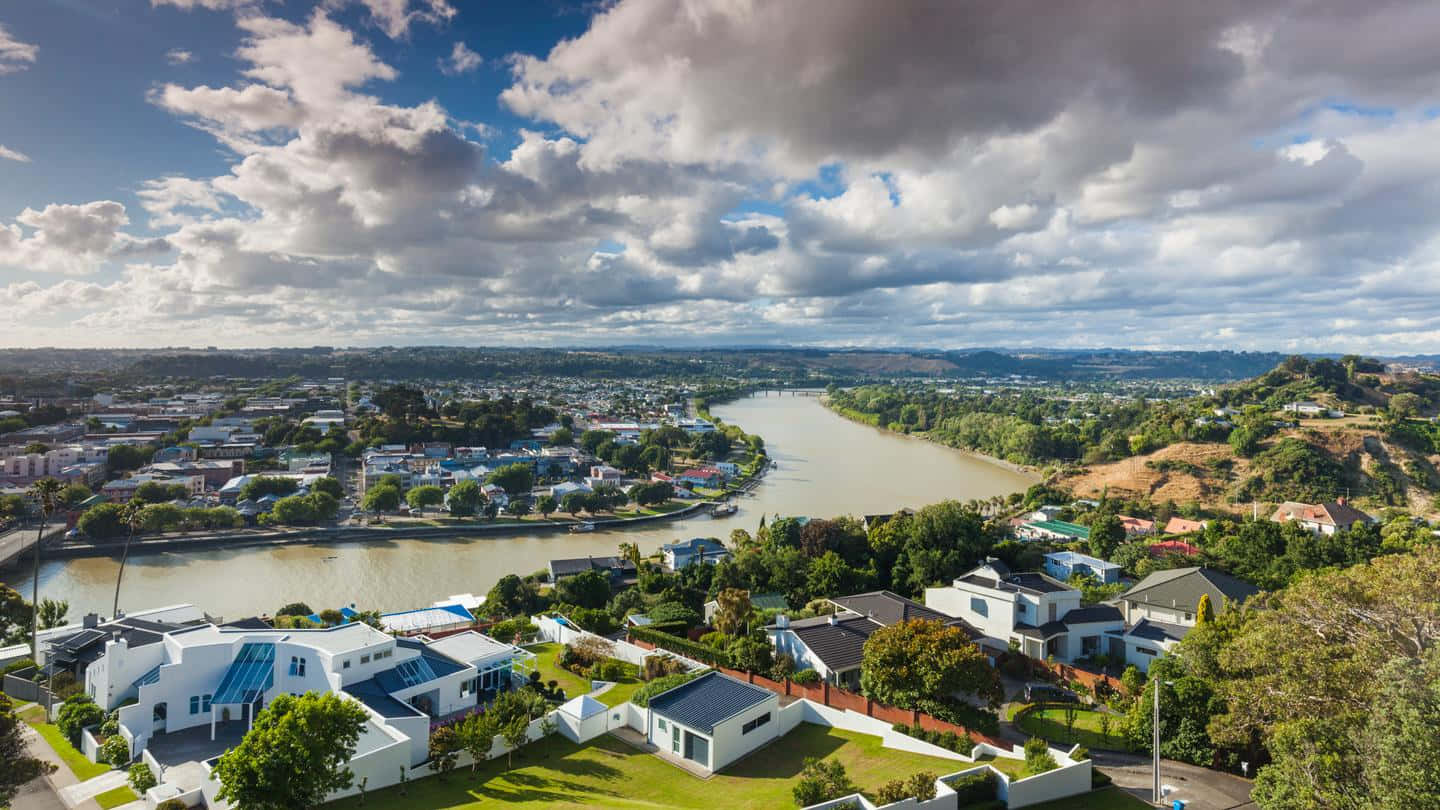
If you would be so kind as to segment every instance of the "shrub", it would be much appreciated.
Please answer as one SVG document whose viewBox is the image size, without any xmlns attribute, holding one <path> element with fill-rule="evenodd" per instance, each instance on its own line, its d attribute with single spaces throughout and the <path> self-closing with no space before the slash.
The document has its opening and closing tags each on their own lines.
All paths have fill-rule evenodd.
<svg viewBox="0 0 1440 810">
<path fill-rule="evenodd" d="M 1087 748 L 1080 747 L 1075 749 L 1070 755 L 1071 760 L 1080 761 L 1091 759 Z"/>
<path fill-rule="evenodd" d="M 131 758 L 130 745 L 122 736 L 116 735 L 109 738 L 101 745 L 97 755 L 98 761 L 107 762 L 116 768 L 120 768 L 129 763 Z"/>
<path fill-rule="evenodd" d="M 35 662 L 29 658 L 22 658 L 6 665 L 0 669 L 0 676 L 6 675 L 21 670 L 36 667 Z"/>
<path fill-rule="evenodd" d="M 962 701 L 951 699 L 941 701 L 933 700 L 923 700 L 917 708 L 941 720 L 986 734 L 994 736 L 999 734 L 999 718 L 995 712 L 979 708 Z"/>
<path fill-rule="evenodd" d="M 106 718 L 105 712 L 86 695 L 78 695 L 66 699 L 58 712 L 56 724 L 61 732 L 72 741 L 78 740 L 80 733 L 84 728 L 104 722 Z"/>
<path fill-rule="evenodd" d="M 659 654 L 646 656 L 644 660 L 644 668 L 641 674 L 642 679 L 648 681 L 669 675 L 684 673 L 686 669 L 686 665 L 672 655 Z"/>
<path fill-rule="evenodd" d="M 632 637 L 648 642 L 656 646 L 705 663 L 717 666 L 733 666 L 728 652 L 713 649 L 705 645 L 649 628 L 633 627 L 628 630 Z"/>
<path fill-rule="evenodd" d="M 813 669 L 806 669 L 795 673 L 790 680 L 797 684 L 806 685 L 818 683 L 821 679 L 818 672 Z"/>
<path fill-rule="evenodd" d="M 119 733 L 118 712 L 112 712 L 100 726 L 97 732 L 101 738 L 107 738 L 115 735 Z"/>
<path fill-rule="evenodd" d="M 640 707 L 647 707 L 649 699 L 654 696 L 683 684 L 702 673 L 678 673 L 660 677 L 650 681 L 638 689 L 631 697 L 631 702 Z"/>
<path fill-rule="evenodd" d="M 521 616 L 500 622 L 492 626 L 487 634 L 496 639 L 505 643 L 510 643 L 516 636 L 527 637 L 538 632 L 538 628 L 526 617 Z"/>
<path fill-rule="evenodd" d="M 976 803 L 995 799 L 996 795 L 995 774 L 987 769 L 986 771 L 961 776 L 949 782 L 949 786 L 956 792 L 958 805 L 963 807 Z"/>
<path fill-rule="evenodd" d="M 792 795 L 798 807 L 807 807 L 814 804 L 832 800 L 856 792 L 856 787 L 848 778 L 843 764 L 836 760 L 822 760 L 815 758 L 806 758 L 799 780 L 792 790 Z"/>
<path fill-rule="evenodd" d="M 728 649 L 730 642 L 730 637 L 724 633 L 717 630 L 701 635 L 699 639 L 699 643 L 717 650 L 724 650 Z"/>
<path fill-rule="evenodd" d="M 937 790 L 935 781 L 936 777 L 934 773 L 922 771 L 911 775 L 908 784 L 907 795 L 912 796 L 921 801 L 927 801 L 936 797 Z"/>
<path fill-rule="evenodd" d="M 625 662 L 614 658 L 607 658 L 592 665 L 587 676 L 593 680 L 618 681 L 632 674 L 634 668 Z"/>
<path fill-rule="evenodd" d="M 187 806 L 181 799 L 173 798 L 160 803 L 155 810 L 188 810 Z"/>
<path fill-rule="evenodd" d="M 1058 768 L 1058 763 L 1050 752 L 1046 741 L 1038 737 L 1033 737 L 1025 743 L 1024 749 L 1026 765 L 1024 771 L 1024 776 L 1032 776 Z"/>
<path fill-rule="evenodd" d="M 885 805 L 901 801 L 911 797 L 907 785 L 903 780 L 896 779 L 885 783 L 875 791 L 874 802 L 878 805 Z"/>
<path fill-rule="evenodd" d="M 145 792 L 157 784 L 156 778 L 147 764 L 141 762 L 131 766 L 128 773 L 128 780 L 131 787 L 136 793 L 143 797 Z"/>
</svg>

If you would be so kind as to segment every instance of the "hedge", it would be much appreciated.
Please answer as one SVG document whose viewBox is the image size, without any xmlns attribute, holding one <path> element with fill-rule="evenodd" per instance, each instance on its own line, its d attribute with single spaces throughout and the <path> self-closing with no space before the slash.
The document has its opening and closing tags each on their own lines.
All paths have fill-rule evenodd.
<svg viewBox="0 0 1440 810">
<path fill-rule="evenodd" d="M 714 666 L 734 667 L 729 652 L 719 650 L 679 637 L 644 627 L 631 627 L 628 631 L 631 637 L 652 643 L 656 646 Z"/>
<path fill-rule="evenodd" d="M 952 780 L 947 783 L 957 794 L 956 798 L 958 806 L 965 806 L 970 804 L 994 800 L 996 795 L 995 775 L 989 770 L 982 772 L 965 775 Z"/>
<path fill-rule="evenodd" d="M 651 697 L 679 686 L 697 677 L 702 673 L 679 673 L 660 677 L 648 682 L 633 693 L 630 699 L 631 703 L 643 708 L 648 706 L 648 702 Z"/>
</svg>

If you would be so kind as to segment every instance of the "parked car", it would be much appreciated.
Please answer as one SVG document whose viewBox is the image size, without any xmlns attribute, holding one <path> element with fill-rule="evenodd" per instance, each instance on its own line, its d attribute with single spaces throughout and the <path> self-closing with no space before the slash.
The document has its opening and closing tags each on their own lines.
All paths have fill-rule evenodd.
<svg viewBox="0 0 1440 810">
<path fill-rule="evenodd" d="M 1078 696 L 1071 690 L 1044 683 L 1027 684 L 1026 688 L 1025 699 L 1027 703 L 1078 702 Z"/>
</svg>

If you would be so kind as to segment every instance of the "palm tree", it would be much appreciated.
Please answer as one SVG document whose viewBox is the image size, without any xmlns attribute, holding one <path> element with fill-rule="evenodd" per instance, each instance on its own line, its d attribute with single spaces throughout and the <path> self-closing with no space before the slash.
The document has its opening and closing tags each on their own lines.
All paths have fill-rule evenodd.
<svg viewBox="0 0 1440 810">
<path fill-rule="evenodd" d="M 621 559 L 630 561 L 635 565 L 638 571 L 641 559 L 637 543 L 627 542 L 623 542 L 619 544 L 619 554 Z"/>
<path fill-rule="evenodd" d="M 33 661 L 38 661 L 39 599 L 38 595 L 41 546 L 49 517 L 55 507 L 58 494 L 62 488 L 60 482 L 53 478 L 46 477 L 34 482 L 30 487 L 28 493 L 35 501 L 40 510 L 41 519 L 34 548 L 34 559 L 32 577 L 32 611 L 31 656 Z"/>
<path fill-rule="evenodd" d="M 118 617 L 118 603 L 125 564 L 128 557 L 128 551 L 137 527 L 143 506 L 136 501 L 132 500 L 124 505 L 121 512 L 121 521 L 128 526 L 127 539 L 122 551 L 122 556 L 117 574 L 117 580 L 112 613 L 112 618 Z"/>
</svg>

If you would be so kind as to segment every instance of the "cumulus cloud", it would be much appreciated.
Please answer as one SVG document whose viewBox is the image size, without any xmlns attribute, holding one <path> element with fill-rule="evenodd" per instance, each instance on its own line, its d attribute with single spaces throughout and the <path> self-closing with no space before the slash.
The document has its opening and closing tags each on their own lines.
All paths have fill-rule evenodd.
<svg viewBox="0 0 1440 810">
<path fill-rule="evenodd" d="M 36 62 L 39 50 L 38 46 L 18 40 L 8 31 L 4 25 L 0 23 L 0 75 L 16 73 L 27 69 Z"/>
<path fill-rule="evenodd" d="M 24 163 L 28 163 L 32 160 L 25 154 L 16 150 L 6 147 L 0 143 L 0 159 L 5 159 Z"/>
<path fill-rule="evenodd" d="M 102 203 L 26 212 L 0 231 L 0 262 L 73 274 L 107 263 L 121 275 L 105 285 L 63 287 L 88 305 L 80 323 L 97 333 L 136 324 L 198 323 L 281 342 L 592 341 L 716 340 L 842 344 L 1232 346 L 1291 350 L 1417 350 L 1440 333 L 1440 243 L 1429 213 L 1440 206 L 1440 119 L 1431 114 L 1440 58 L 1420 34 L 1440 24 L 1440 7 L 1414 0 L 1356 4 L 1341 0 L 1228 0 L 1161 8 L 1141 0 L 868 3 L 858 0 L 616 2 L 599 9 L 585 32 L 539 56 L 513 56 L 504 105 L 532 122 L 503 153 L 467 137 L 492 126 L 451 117 L 443 85 L 433 100 L 406 105 L 385 100 L 397 70 L 331 14 L 337 0 L 300 22 L 269 17 L 263 4 L 238 17 L 240 72 L 228 86 L 159 85 L 150 101 L 212 136 L 234 159 L 223 175 L 150 179 L 136 191 L 154 238 L 131 237 L 125 209 Z M 455 12 L 445 1 L 364 0 L 368 21 L 402 40 L 413 23 L 444 24 Z M 482 58 L 457 41 L 440 69 L 451 75 L 478 68 Z M 28 281 L 0 294 L 58 306 L 47 288 Z M 178 6 L 235 7 L 221 0 L 166 0 Z"/>
<path fill-rule="evenodd" d="M 456 42 L 448 59 L 440 59 L 440 68 L 446 75 L 458 75 L 476 70 L 484 63 L 484 59 L 477 53 L 473 51 L 463 42 Z"/>
<path fill-rule="evenodd" d="M 189 63 L 194 60 L 194 54 L 190 51 L 176 48 L 166 52 L 165 57 L 167 62 L 171 65 L 180 65 Z"/>
</svg>

